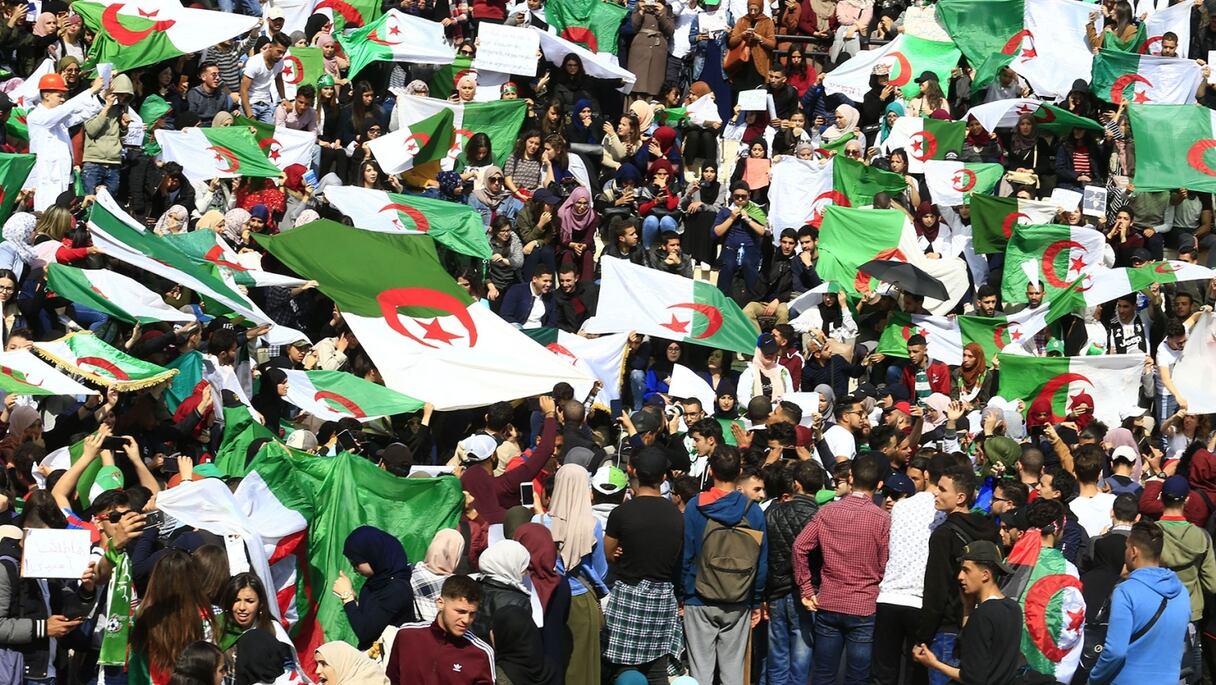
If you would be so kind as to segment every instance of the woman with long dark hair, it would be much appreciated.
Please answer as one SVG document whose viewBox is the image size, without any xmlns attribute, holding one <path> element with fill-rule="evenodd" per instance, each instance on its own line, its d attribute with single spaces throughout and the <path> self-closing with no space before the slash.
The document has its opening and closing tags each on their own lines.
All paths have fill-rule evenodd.
<svg viewBox="0 0 1216 685">
<path fill-rule="evenodd" d="M 263 584 L 256 574 L 244 572 L 230 578 L 223 589 L 219 606 L 222 612 L 220 616 L 220 629 L 217 641 L 219 646 L 228 656 L 230 661 L 234 660 L 236 643 L 245 631 L 253 629 L 258 629 L 274 632 L 274 619 L 270 611 L 269 601 Z"/>
<path fill-rule="evenodd" d="M 135 674 L 142 674 L 155 685 L 166 685 L 178 658 L 187 647 L 196 641 L 213 639 L 216 630 L 210 601 L 197 581 L 200 574 L 197 562 L 185 551 L 170 548 L 157 561 L 134 618 L 130 636 L 130 652 L 129 670 Z"/>
<path fill-rule="evenodd" d="M 174 664 L 172 673 L 168 681 L 168 685 L 223 685 L 228 672 L 227 662 L 220 650 L 210 643 L 201 640 L 189 644 L 181 653 Z"/>
<path fill-rule="evenodd" d="M 527 200 L 532 192 L 552 181 L 552 170 L 542 151 L 542 132 L 536 129 L 526 130 L 517 138 L 513 152 L 503 166 L 506 188 L 522 200 Z"/>
</svg>

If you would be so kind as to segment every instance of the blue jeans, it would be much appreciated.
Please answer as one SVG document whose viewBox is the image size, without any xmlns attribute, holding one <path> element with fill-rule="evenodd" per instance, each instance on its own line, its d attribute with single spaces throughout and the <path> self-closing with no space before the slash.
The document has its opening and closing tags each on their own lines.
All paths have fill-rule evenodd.
<svg viewBox="0 0 1216 685">
<path fill-rule="evenodd" d="M 630 371 L 629 376 L 629 381 L 633 406 L 633 411 L 641 411 L 643 404 L 643 399 L 647 388 L 646 379 L 646 374 L 645 370 L 635 369 Z"/>
<path fill-rule="evenodd" d="M 655 245 L 660 233 L 669 231 L 677 233 L 679 226 L 677 220 L 671 216 L 666 216 L 660 217 L 651 215 L 644 218 L 642 228 L 642 239 L 644 250 L 650 250 Z"/>
<path fill-rule="evenodd" d="M 1175 396 L 1171 395 L 1165 395 L 1156 393 L 1157 425 L 1160 426 L 1178 411 L 1179 406 Z M 1158 439 L 1160 447 L 1164 450 L 1168 450 L 1169 442 L 1169 438 L 1162 432 Z M 1156 379 L 1157 384 L 1161 383 L 1159 375 Z"/>
<path fill-rule="evenodd" d="M 98 185 L 105 185 L 108 191 L 114 196 L 118 197 L 121 177 L 121 165 L 107 165 L 91 162 L 85 162 L 82 167 L 82 176 L 86 194 L 95 194 Z"/>
<path fill-rule="evenodd" d="M 79 304 L 73 304 L 72 308 L 74 313 L 73 320 L 82 326 L 86 327 L 91 331 L 95 332 L 108 322 L 109 318 L 107 314 Z"/>
<path fill-rule="evenodd" d="M 870 682 L 870 666 L 874 627 L 874 615 L 858 616 L 820 610 L 814 619 L 814 660 L 813 685 L 835 685 L 842 653 L 846 661 L 845 685 L 862 685 Z"/>
<path fill-rule="evenodd" d="M 789 594 L 777 600 L 769 602 L 769 620 L 768 633 L 769 647 L 764 671 L 766 685 L 806 685 L 811 671 L 815 616 L 803 607 L 796 589 Z"/>
<path fill-rule="evenodd" d="M 273 124 L 274 120 L 275 105 L 271 103 L 255 102 L 250 105 L 254 119 L 262 123 Z"/>
<path fill-rule="evenodd" d="M 957 634 L 948 632 L 937 632 L 929 649 L 941 663 L 954 667 L 958 667 L 960 662 L 956 655 Z M 928 668 L 928 676 L 930 685 L 947 685 L 951 682 L 950 678 L 934 668 Z"/>
<path fill-rule="evenodd" d="M 757 245 L 736 245 L 724 247 L 720 255 L 720 269 L 717 284 L 720 290 L 730 297 L 735 271 L 740 270 L 749 291 L 755 292 L 759 290 L 761 255 Z"/>
</svg>

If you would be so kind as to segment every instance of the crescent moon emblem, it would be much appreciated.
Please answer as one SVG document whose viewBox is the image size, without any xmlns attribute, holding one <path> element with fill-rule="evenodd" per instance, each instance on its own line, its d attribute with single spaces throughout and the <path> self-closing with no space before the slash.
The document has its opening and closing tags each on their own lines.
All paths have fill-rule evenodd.
<svg viewBox="0 0 1216 685">
<path fill-rule="evenodd" d="M 21 371 L 7 367 L 0 366 L 0 375 L 7 376 L 21 383 L 37 387 L 42 386 L 42 381 L 40 380 L 36 383 L 30 380 L 27 374 Z"/>
<path fill-rule="evenodd" d="M 364 418 L 368 415 L 355 402 L 344 396 L 331 391 L 319 390 L 314 395 L 314 401 L 322 402 L 330 405 L 332 409 L 347 413 L 356 418 Z M 338 405 L 338 407 L 333 407 L 332 405 Z"/>
<path fill-rule="evenodd" d="M 416 156 L 430 141 L 430 136 L 427 134 L 419 132 L 411 135 L 406 138 L 405 143 L 406 151 L 412 156 Z M 411 151 L 411 142 L 416 143 L 416 149 Z"/>
<path fill-rule="evenodd" d="M 819 195 L 812 201 L 811 205 L 812 209 L 811 224 L 818 227 L 821 224 L 826 207 L 829 203 L 844 207 L 850 207 L 851 205 L 847 197 L 841 192 L 834 190 L 829 190 Z"/>
<path fill-rule="evenodd" d="M 166 20 L 156 21 L 146 29 L 137 31 L 128 29 L 122 24 L 118 12 L 125 7 L 125 3 L 116 3 L 108 6 L 103 12 L 101 22 L 104 29 L 122 46 L 129 47 L 143 40 L 154 32 L 167 30 L 176 24 L 175 20 Z"/>
<path fill-rule="evenodd" d="M 401 213 L 407 216 L 415 225 L 416 230 L 421 233 L 425 233 L 429 232 L 430 226 L 429 221 L 422 212 L 411 206 L 400 203 L 390 203 L 379 209 L 376 213 L 383 213 L 389 210 Z"/>
<path fill-rule="evenodd" d="M 286 82 L 293 85 L 302 83 L 304 76 L 304 68 L 301 60 L 295 56 L 287 56 L 284 61 L 291 63 L 293 67 L 292 72 L 292 78 Z"/>
<path fill-rule="evenodd" d="M 900 51 L 894 51 L 889 56 L 895 59 L 899 69 L 899 75 L 895 78 L 889 79 L 888 84 L 898 87 L 901 87 L 911 82 L 913 77 L 911 64 L 907 57 Z"/>
<path fill-rule="evenodd" d="M 1134 83 L 1143 83 L 1151 88 L 1153 85 L 1147 78 L 1135 73 L 1130 73 L 1121 76 L 1115 80 L 1110 89 L 1110 102 L 1117 106 L 1123 102 L 1123 95 L 1125 90 Z"/>
<path fill-rule="evenodd" d="M 322 0 L 314 6 L 314 12 L 324 8 L 328 8 L 339 13 L 348 24 L 359 26 L 363 25 L 363 18 L 360 12 L 355 8 L 342 0 Z"/>
<path fill-rule="evenodd" d="M 598 40 L 594 32 L 590 29 L 583 27 L 571 26 L 564 29 L 561 33 L 561 37 L 574 43 L 582 44 L 591 52 L 598 52 Z"/>
<path fill-rule="evenodd" d="M 1092 383 L 1086 376 L 1076 373 L 1069 372 L 1060 374 L 1050 379 L 1039 391 L 1035 396 L 1032 401 L 1045 400 L 1051 404 L 1056 393 L 1062 388 L 1067 387 L 1071 382 L 1078 381 L 1087 383 L 1092 387 Z M 1063 416 L 1056 415 L 1054 409 L 1052 411 L 1052 421 L 1063 421 Z"/>
<path fill-rule="evenodd" d="M 224 259 L 224 249 L 219 245 L 215 245 L 206 252 L 203 259 L 216 265 L 228 268 L 237 271 L 247 271 L 247 269 L 240 264 L 228 261 Z"/>
<path fill-rule="evenodd" d="M 227 168 L 219 167 L 218 171 L 222 173 L 235 173 L 240 169 L 240 164 L 234 153 L 220 146 L 210 146 L 204 149 L 210 150 L 215 152 L 217 157 L 216 161 L 217 166 L 223 162 L 227 162 Z"/>
<path fill-rule="evenodd" d="M 1211 176 L 1216 176 L 1216 170 L 1205 162 L 1205 156 L 1208 150 L 1216 147 L 1216 139 L 1212 139 L 1208 138 L 1195 141 L 1188 150 L 1186 157 L 1187 164 L 1201 173 Z"/>
<path fill-rule="evenodd" d="M 77 358 L 77 366 L 90 366 L 98 369 L 120 381 L 129 380 L 130 376 L 120 368 L 108 360 L 101 357 L 89 356 Z"/>
<path fill-rule="evenodd" d="M 723 324 L 723 315 L 717 308 L 707 304 L 689 303 L 678 303 L 669 306 L 668 309 L 690 309 L 704 315 L 708 320 L 705 329 L 699 334 L 692 336 L 695 339 L 704 339 L 712 336 L 717 333 Z"/>
<path fill-rule="evenodd" d="M 1156 52 L 1151 52 L 1151 46 L 1155 43 L 1160 43 L 1164 36 L 1156 35 L 1147 38 L 1140 48 L 1140 54 L 1148 54 L 1157 55 L 1161 52 L 1159 48 Z"/>
<path fill-rule="evenodd" d="M 958 173 L 963 175 L 966 180 L 960 185 L 958 176 L 952 178 L 952 188 L 957 191 L 962 192 L 967 192 L 973 189 L 977 183 L 977 176 L 975 172 L 969 169 L 963 168 Z"/>
<path fill-rule="evenodd" d="M 914 133 L 908 138 L 913 141 L 918 138 L 924 142 L 920 154 L 913 152 L 908 152 L 911 156 L 919 161 L 926 161 L 933 158 L 937 152 L 938 142 L 935 136 L 927 131 L 922 130 Z"/>
<path fill-rule="evenodd" d="M 1027 29 L 1022 29 L 1013 35 L 1002 48 L 1001 54 L 1013 56 L 1018 50 L 1024 38 L 1029 38 L 1033 40 L 1033 33 Z"/>
<path fill-rule="evenodd" d="M 1071 587 L 1081 591 L 1081 580 L 1065 574 L 1054 574 L 1039 578 L 1027 592 L 1025 603 L 1025 626 L 1032 640 L 1045 657 L 1056 662 L 1063 660 L 1067 656 L 1068 650 L 1063 649 L 1057 644 L 1046 623 L 1047 608 L 1052 598 L 1059 592 Z"/>
<path fill-rule="evenodd" d="M 1055 270 L 1054 263 L 1060 251 L 1075 248 L 1085 250 L 1085 246 L 1075 241 L 1069 240 L 1060 240 L 1052 243 L 1044 250 L 1041 261 L 1041 269 L 1045 280 L 1051 285 L 1058 288 L 1065 288 L 1070 284 L 1066 281 L 1059 278 Z"/>
<path fill-rule="evenodd" d="M 1179 272 L 1179 268 L 1167 261 L 1163 261 L 1156 265 L 1154 269 L 1155 272 L 1163 274 L 1169 274 Z"/>
<path fill-rule="evenodd" d="M 401 335 L 429 348 L 437 348 L 411 333 L 401 321 L 398 311 L 401 307 L 419 307 L 442 310 L 456 319 L 468 334 L 469 347 L 473 347 L 477 342 L 478 334 L 476 326 L 467 308 L 456 297 L 430 288 L 412 287 L 383 290 L 376 298 L 383 317 L 390 328 Z"/>
<path fill-rule="evenodd" d="M 577 363 L 578 359 L 569 349 L 557 343 L 551 343 L 546 345 L 546 349 L 561 357 L 565 358 L 572 364 Z"/>
<path fill-rule="evenodd" d="M 994 327 L 993 332 L 993 340 L 998 350 L 1002 348 L 1009 342 L 1005 340 L 1006 334 L 1006 330 L 1009 324 L 1007 323 L 1002 323 Z"/>
<path fill-rule="evenodd" d="M 1018 217 L 1025 218 L 1028 222 L 1030 219 L 1029 215 L 1019 212 L 1014 212 L 1005 217 L 1002 223 L 1002 232 L 1006 239 L 1010 239 L 1012 234 L 1013 228 L 1017 221 Z"/>
</svg>

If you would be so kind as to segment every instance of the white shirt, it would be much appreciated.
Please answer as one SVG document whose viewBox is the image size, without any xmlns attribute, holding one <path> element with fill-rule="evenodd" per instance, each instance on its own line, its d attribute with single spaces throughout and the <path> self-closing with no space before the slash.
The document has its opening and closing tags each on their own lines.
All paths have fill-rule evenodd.
<svg viewBox="0 0 1216 685">
<path fill-rule="evenodd" d="M 889 539 L 889 557 L 877 599 L 880 603 L 922 608 L 925 569 L 928 559 L 928 541 L 933 530 L 945 520 L 945 514 L 936 510 L 934 495 L 928 492 L 919 492 L 912 496 L 896 502 L 891 511 L 891 523 Z"/>
<path fill-rule="evenodd" d="M 843 457 L 852 460 L 856 453 L 856 441 L 852 432 L 838 424 L 833 424 L 824 433 L 824 439 L 832 455 L 838 458 Z M 832 464 L 824 464 L 823 466 L 830 471 Z"/>
<path fill-rule="evenodd" d="M 533 329 L 542 327 L 543 321 L 545 314 L 545 305 L 543 299 L 535 290 L 533 286 L 529 284 L 530 291 L 533 297 L 532 306 L 528 317 L 521 327 L 524 329 Z"/>
<path fill-rule="evenodd" d="M 1090 538 L 1100 535 L 1102 531 L 1112 525 L 1111 514 L 1113 505 L 1116 495 L 1112 493 L 1100 493 L 1091 497 L 1078 496 L 1068 505 Z"/>
<path fill-rule="evenodd" d="M 1163 340 L 1158 346 L 1154 361 L 1158 368 L 1167 368 L 1172 372 L 1181 355 L 1182 350 L 1173 350 L 1168 344 L 1168 342 Z M 1155 372 L 1157 383 L 1157 393 L 1162 396 L 1167 397 L 1172 396 L 1172 394 L 1161 379 L 1159 372 Z"/>
<path fill-rule="evenodd" d="M 259 54 L 254 56 L 247 61 L 243 74 L 251 79 L 248 93 L 249 103 L 271 103 L 275 101 L 277 92 L 274 88 L 275 79 L 283 70 L 285 63 L 281 60 L 272 67 L 267 67 L 264 55 Z"/>
</svg>

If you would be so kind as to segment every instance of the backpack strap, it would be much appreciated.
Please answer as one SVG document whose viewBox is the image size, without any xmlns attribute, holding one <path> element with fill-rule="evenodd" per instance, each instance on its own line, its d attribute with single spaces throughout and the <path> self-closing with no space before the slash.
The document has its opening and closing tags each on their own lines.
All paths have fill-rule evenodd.
<svg viewBox="0 0 1216 685">
<path fill-rule="evenodd" d="M 1155 613 L 1146 624 L 1132 634 L 1129 639 L 1129 645 L 1135 642 L 1147 634 L 1159 619 L 1163 613 L 1167 605 L 1167 599 L 1163 597 Z"/>
<path fill-rule="evenodd" d="M 1204 502 L 1207 509 L 1207 515 L 1204 519 L 1209 518 L 1216 512 L 1216 507 L 1206 493 L 1201 489 L 1197 488 L 1193 491 L 1199 495 Z"/>
</svg>

